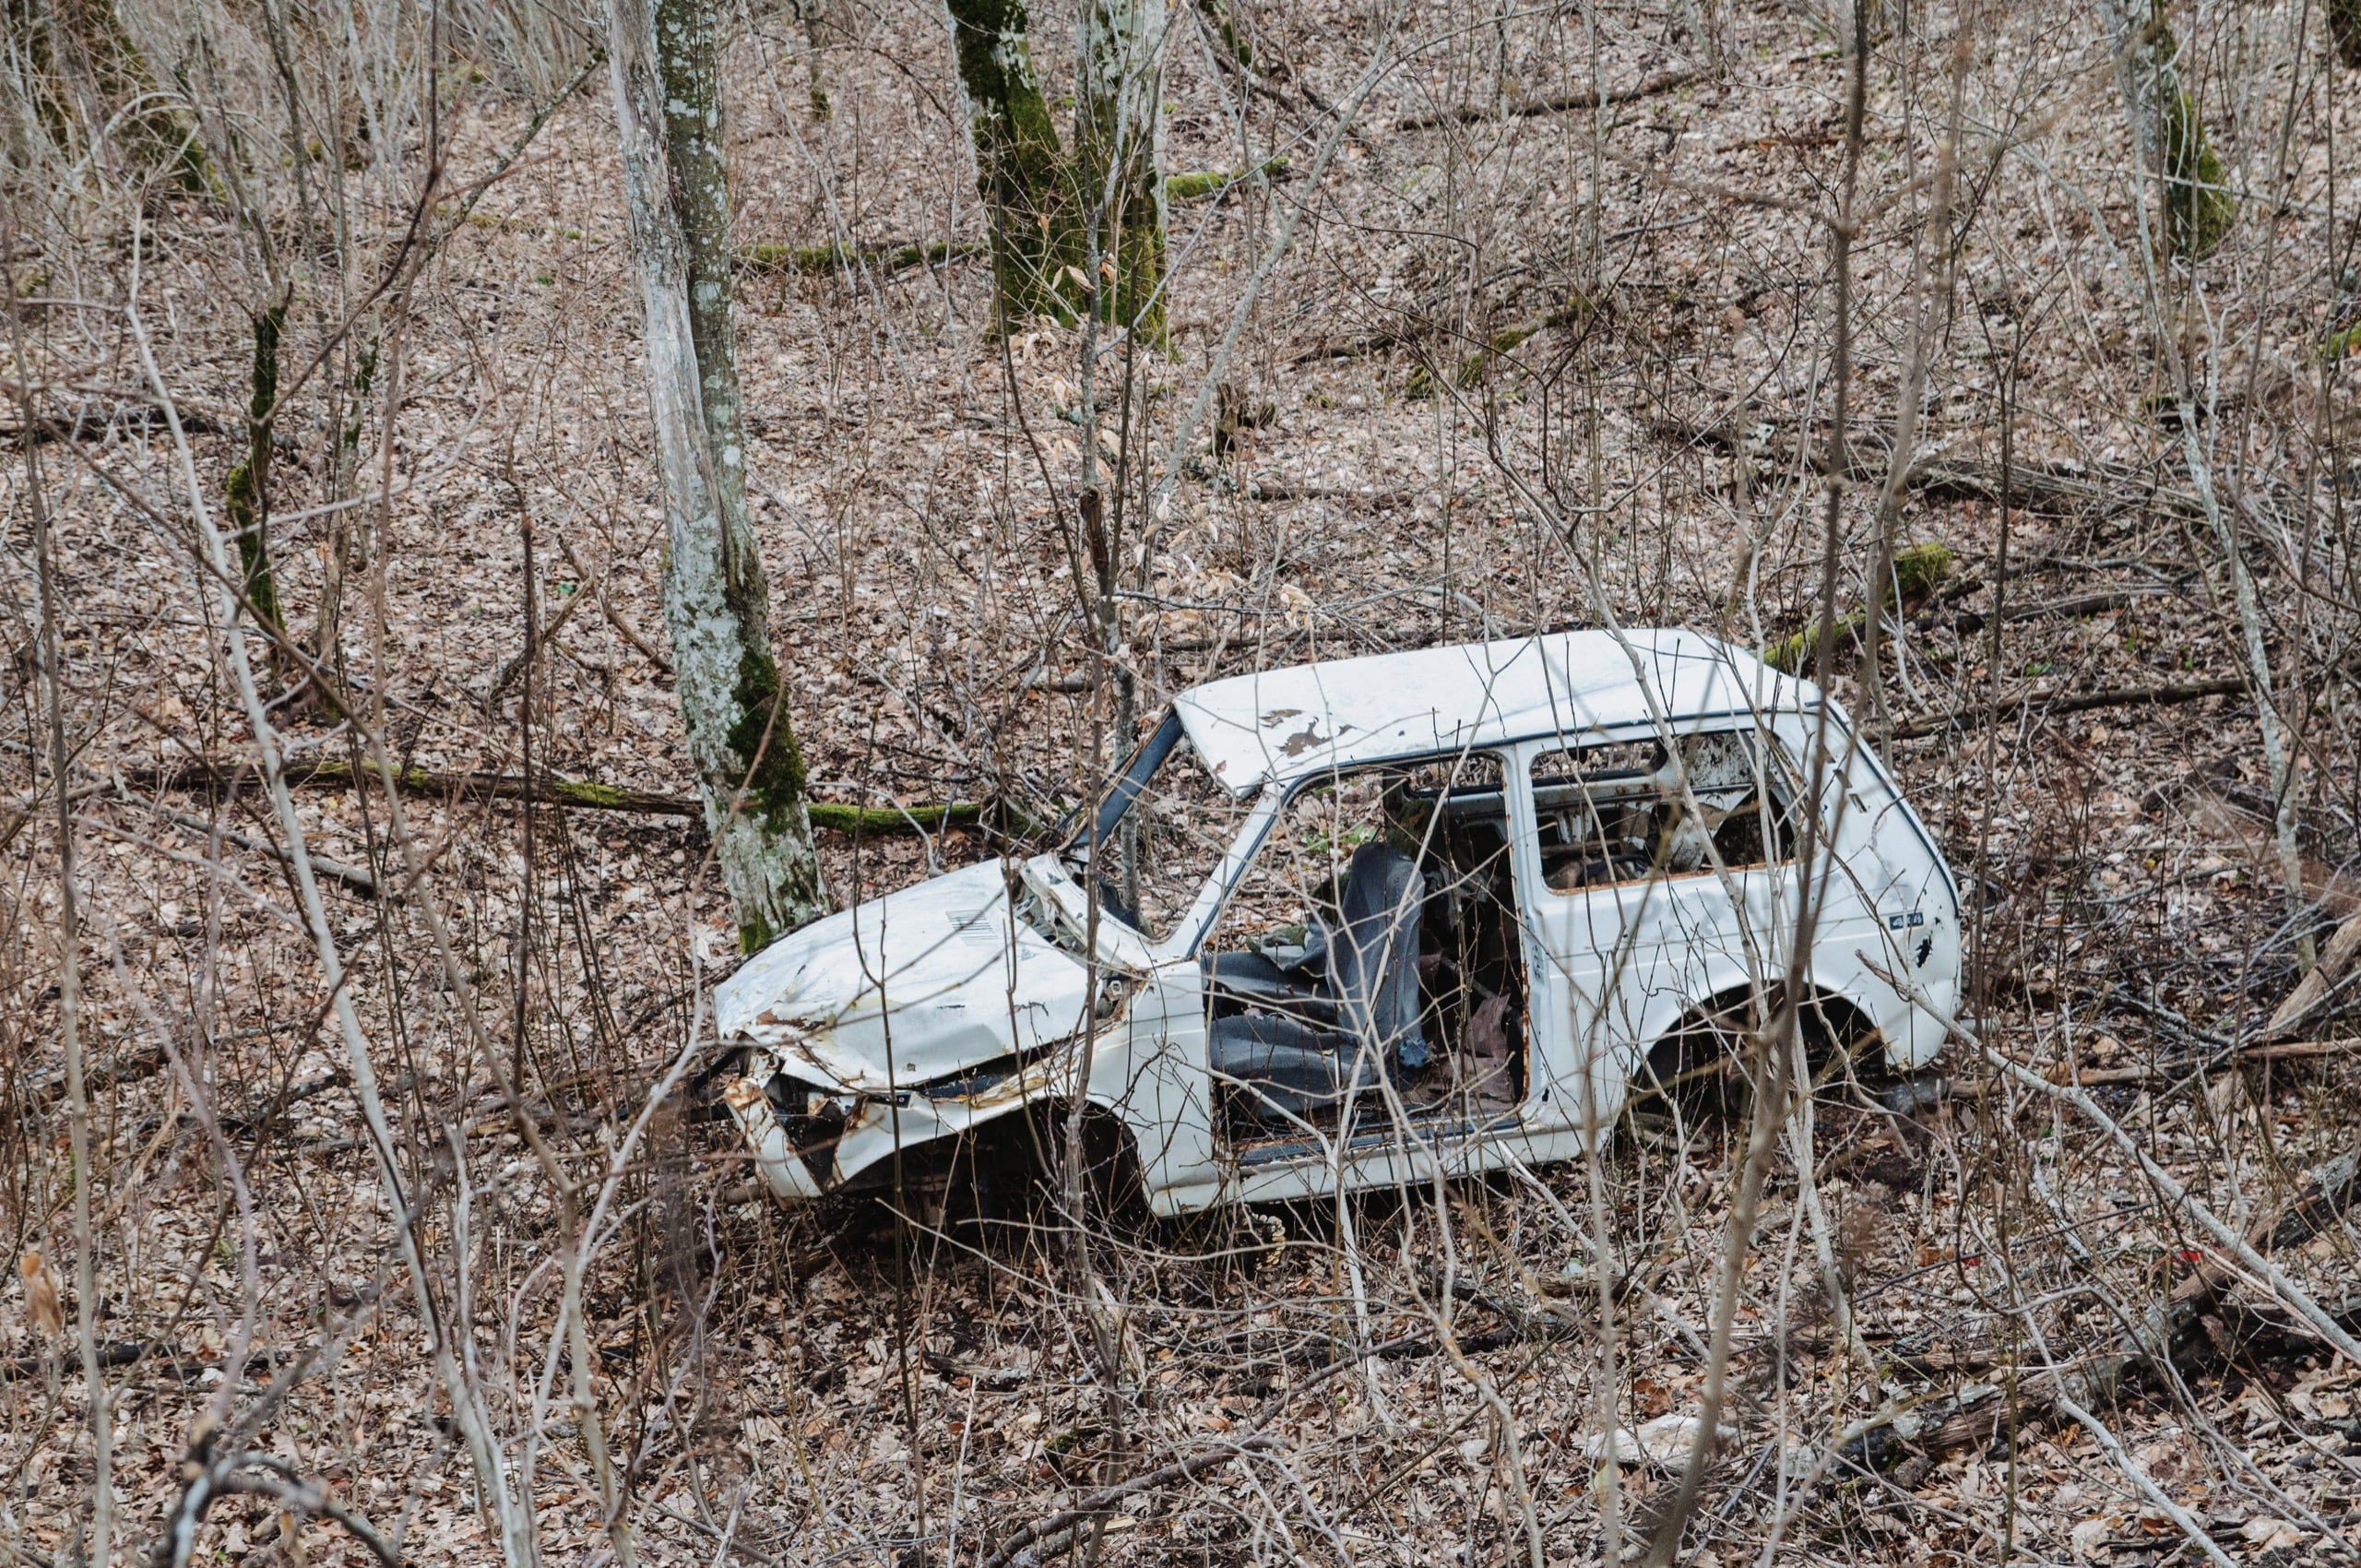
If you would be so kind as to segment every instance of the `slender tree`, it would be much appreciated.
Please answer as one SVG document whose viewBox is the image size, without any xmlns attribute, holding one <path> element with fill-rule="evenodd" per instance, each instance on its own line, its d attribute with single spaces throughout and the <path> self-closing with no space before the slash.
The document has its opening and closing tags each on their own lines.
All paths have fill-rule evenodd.
<svg viewBox="0 0 2361 1568">
<path fill-rule="evenodd" d="M 711 0 L 609 0 L 610 54 L 633 253 L 645 311 L 645 360 L 669 536 L 662 590 L 683 718 L 707 820 L 747 952 L 826 909 L 806 802 L 805 777 L 767 635 L 767 589 L 744 501 L 745 441 L 734 365 L 728 197 L 722 165 L 718 37 Z"/>
<path fill-rule="evenodd" d="M 1028 14 L 1023 0 L 947 0 L 961 87 L 966 101 L 980 194 L 986 209 L 1002 322 L 1038 313 L 1074 320 L 1085 289 L 1078 204 L 1065 154 L 1031 58 Z"/>
<path fill-rule="evenodd" d="M 287 309 L 283 299 L 261 309 L 252 317 L 253 363 L 247 425 L 247 452 L 225 481 L 226 507 L 240 556 L 244 599 L 257 623 L 273 636 L 267 652 L 274 681 L 283 682 L 287 675 L 285 650 L 277 637 L 284 629 L 267 540 L 274 426 L 277 416 L 280 340 Z"/>
<path fill-rule="evenodd" d="M 1165 0 L 1084 0 L 1078 32 L 1076 115 L 1076 182 L 1085 210 L 1086 250 L 1100 272 L 1102 318 L 1153 337 L 1162 337 L 1166 224 L 1159 50 L 1166 30 Z"/>
</svg>

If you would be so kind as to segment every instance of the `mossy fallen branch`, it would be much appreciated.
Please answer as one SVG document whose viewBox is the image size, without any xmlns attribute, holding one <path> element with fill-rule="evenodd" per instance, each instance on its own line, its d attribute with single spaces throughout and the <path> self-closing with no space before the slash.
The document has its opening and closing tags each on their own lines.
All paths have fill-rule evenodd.
<svg viewBox="0 0 2361 1568">
<path fill-rule="evenodd" d="M 1932 542 L 1904 548 L 1894 555 L 1892 579 L 1880 594 L 1880 610 L 1892 608 L 1897 591 L 1904 607 L 1931 595 L 1954 568 L 1955 555 L 1947 546 Z M 1817 620 L 1812 624 L 1768 646 L 1762 656 L 1763 662 L 1790 674 L 1800 674 L 1816 659 L 1819 649 Z M 1839 646 L 1857 636 L 1868 624 L 1868 613 L 1865 610 L 1838 617 L 1831 629 Z"/>
<path fill-rule="evenodd" d="M 855 806 L 842 803 L 813 802 L 807 804 L 813 828 L 863 836 L 911 833 L 977 825 L 982 818 L 982 807 L 970 802 L 879 808 Z"/>
<path fill-rule="evenodd" d="M 811 275 L 863 267 L 890 274 L 921 266 L 944 265 L 983 254 L 984 247 L 979 244 L 937 242 L 929 244 L 872 244 L 846 246 L 831 244 L 798 246 L 761 244 L 742 247 L 739 253 L 739 267 L 747 271 L 775 273 L 789 271 Z"/>
<path fill-rule="evenodd" d="M 1495 331 L 1487 341 L 1460 362 L 1453 383 L 1463 391 L 1477 386 L 1495 358 L 1508 354 L 1545 330 L 1572 326 L 1596 314 L 1599 303 L 1587 296 L 1577 295 L 1540 318 Z M 1430 397 L 1436 389 L 1430 372 L 1423 365 L 1414 367 L 1406 386 L 1406 396 L 1416 400 Z"/>
<path fill-rule="evenodd" d="M 704 811 L 698 799 L 629 789 L 597 781 L 475 772 L 450 772 L 414 766 L 395 771 L 395 785 L 406 794 L 451 800 L 512 800 L 617 813 L 701 818 Z M 962 802 L 896 808 L 812 802 L 807 804 L 813 828 L 841 833 L 888 836 L 979 825 L 985 814 L 981 804 Z M 254 778 L 253 768 L 198 763 L 172 768 L 117 770 L 126 788 L 142 790 L 214 790 Z M 325 762 L 288 767 L 284 776 L 291 787 L 352 787 L 357 771 L 349 764 Z M 359 781 L 374 785 L 380 779 L 376 768 L 363 766 L 357 773 Z"/>
<path fill-rule="evenodd" d="M 1258 173 L 1264 178 L 1276 180 L 1286 178 L 1292 164 L 1287 157 L 1275 157 L 1264 161 L 1256 170 L 1236 171 L 1216 169 L 1182 172 L 1169 176 L 1166 181 L 1166 195 L 1169 201 L 1189 201 L 1217 194 L 1235 184 L 1252 179 Z"/>
<path fill-rule="evenodd" d="M 1929 737 L 2009 719 L 2029 711 L 2047 717 L 2128 707 L 2169 706 L 2238 695 L 2247 688 L 2239 677 L 2224 677 L 2195 682 L 2046 695 L 2030 695 L 1975 705 L 1947 714 L 1906 722 L 1896 726 L 1892 734 L 1896 740 Z"/>
<path fill-rule="evenodd" d="M 1705 78 L 1710 74 L 1703 68 L 1683 68 L 1657 73 L 1631 87 L 1595 95 L 1587 89 L 1510 102 L 1502 109 L 1489 105 L 1463 105 L 1398 120 L 1395 129 L 1408 131 L 1438 128 L 1449 125 L 1477 125 L 1502 118 L 1534 117 L 1629 103 L 1668 92 Z"/>
</svg>

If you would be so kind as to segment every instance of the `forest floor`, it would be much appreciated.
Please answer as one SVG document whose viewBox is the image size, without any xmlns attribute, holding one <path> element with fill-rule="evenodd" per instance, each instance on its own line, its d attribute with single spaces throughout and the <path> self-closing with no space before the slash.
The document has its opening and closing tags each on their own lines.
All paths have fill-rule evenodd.
<svg viewBox="0 0 2361 1568">
<path fill-rule="evenodd" d="M 1684 625 L 1762 647 L 1806 624 L 1820 587 L 1831 427 L 1829 226 L 1844 196 L 1845 57 L 1808 6 L 1715 11 L 1730 30 L 1723 69 L 1705 70 L 1688 9 L 1598 6 L 1598 80 L 1656 84 L 1598 115 L 1524 111 L 1588 79 L 1580 11 L 1497 19 L 1444 5 L 1385 13 L 1312 2 L 1264 17 L 1250 77 L 1180 7 L 1168 84 L 1169 168 L 1234 170 L 1285 156 L 1293 178 L 1174 204 L 1168 344 L 1041 322 L 992 332 L 988 262 L 803 270 L 772 248 L 749 260 L 738 314 L 755 520 L 771 581 L 771 630 L 818 799 L 874 806 L 984 802 L 1042 821 L 1089 786 L 1123 738 L 1076 595 L 1080 441 L 1132 477 L 1110 543 L 1124 588 L 1121 657 L 1147 723 L 1174 691 L 1282 663 L 1593 624 Z M 614 1543 L 554 1339 L 564 1241 L 542 1146 L 584 1193 L 621 1170 L 619 1229 L 589 1281 L 597 1398 L 636 1550 L 652 1560 L 973 1562 L 1102 1485 L 1228 1447 L 1229 1458 L 1129 1495 L 1099 1520 L 1096 1561 L 1599 1562 L 1644 1539 L 1679 1477 L 1662 1454 L 1601 1463 L 1606 1408 L 1628 1428 L 1695 1412 L 1743 1127 L 1632 1122 L 1593 1163 L 1320 1211 L 1222 1215 L 1103 1239 L 1092 1254 L 1109 1297 L 1081 1304 L 1056 1237 L 965 1234 L 788 1214 L 757 1196 L 730 1127 L 702 1090 L 636 1130 L 667 1065 L 709 1065 L 707 988 L 736 963 L 733 925 L 695 820 L 318 784 L 295 799 L 309 849 L 374 881 L 325 885 L 409 1181 L 429 1198 L 415 1226 L 552 1561 L 605 1561 Z M 2284 157 L 2286 199 L 2255 197 L 2214 315 L 2153 330 L 2130 155 L 2105 44 L 2053 16 L 1975 12 L 1953 288 L 1921 335 L 1916 294 L 1951 33 L 1880 35 L 1857 182 L 1850 438 L 1870 455 L 1840 515 L 1841 610 L 1868 580 L 1878 481 L 1914 346 L 1929 342 L 1920 463 L 1940 470 L 1896 498 L 1900 543 L 1941 543 L 1954 564 L 1939 589 L 1905 606 L 1873 692 L 1857 648 L 1838 659 L 1836 687 L 1942 841 L 1976 928 L 1970 1011 L 1982 1038 L 2049 1081 L 2077 1081 L 2139 1147 L 2242 1229 L 2301 1193 L 2361 1128 L 2349 1016 L 2254 1054 L 2299 972 L 2299 941 L 2361 911 L 2348 560 L 2335 438 L 2356 364 L 2314 349 L 2342 311 L 2317 218 L 2356 127 L 2350 87 L 2273 53 L 2296 6 L 2252 6 L 2205 42 L 2209 63 L 2248 49 L 2257 78 L 2211 101 L 2217 137 L 2257 183 Z M 253 1443 L 326 1481 L 422 1564 L 496 1560 L 466 1454 L 422 1350 L 346 1056 L 219 644 L 219 594 L 195 564 L 180 458 L 143 375 L 129 301 L 183 420 L 209 505 L 242 452 L 255 292 L 236 226 L 219 207 L 157 195 L 136 222 L 47 242 L 21 372 L 96 435 L 39 446 L 54 520 L 91 1076 L 101 1338 L 152 1348 L 110 1371 L 121 1550 L 148 1550 L 200 1421 L 304 1369 Z M 1773 1168 L 1736 1312 L 1731 1393 L 1686 1561 L 2345 1561 L 2361 1542 L 2361 1372 L 2225 1253 L 2122 1146 L 1952 1047 L 1952 1094 L 1909 1116 L 1830 1093 Z M 443 774 L 544 775 L 687 797 L 692 780 L 664 655 L 637 306 L 601 69 L 456 226 L 409 291 L 375 374 L 399 388 L 394 444 L 367 424 L 349 494 L 329 494 L 338 441 L 323 374 L 279 419 L 272 545 L 291 626 L 305 626 L 340 537 L 358 555 L 340 659 L 399 760 Z M 93 1472 L 75 1360 L 54 834 L 26 467 L 8 469 L 7 928 L 1 1206 L 29 1262 L 0 1330 L 0 1544 L 27 1562 L 78 1562 Z M 748 246 L 973 244 L 982 231 L 941 14 L 919 4 L 762 14 L 730 56 L 738 238 Z M 2307 908 L 2292 916 L 2232 582 L 2187 460 L 2165 338 L 2213 374 L 2203 445 L 2257 522 L 2250 554 L 2284 705 L 2302 735 L 2295 830 Z M 839 903 L 997 853 L 987 831 L 821 837 Z M 2059 1414 L 2054 1372 L 2107 1355 L 2191 1279 L 2205 1282 L 2175 1345 L 2086 1424 Z M 225 1562 L 359 1561 L 349 1538 L 243 1498 L 214 1509 L 206 1549 Z M 530 108 L 498 82 L 460 91 L 447 133 L 455 188 L 482 177 Z M 2354 1237 L 2333 1222 L 2276 1255 L 2351 1324 Z M 314 703 L 274 718 L 295 761 L 358 761 L 357 731 Z M 1940 1440 L 1869 1451 L 1880 1410 L 1922 1406 L 1959 1423 Z M 1216 373 L 1245 280 L 1299 206 L 1291 244 Z M 298 291 L 290 360 L 325 351 L 339 301 Z M 1382 75 L 1315 183 L 1332 119 L 1385 49 Z M 1232 388 L 1182 453 L 1166 448 L 1209 374 Z M 1619 1284 L 1605 1331 L 1587 1233 L 1604 1215 Z M 1036 12 L 1037 51 L 1054 98 L 1071 18 Z M 1104 1307 L 1121 1320 L 1112 1377 L 1086 1327 Z M 67 1334 L 49 1333 L 35 1297 L 65 1288 Z M 498 1090 L 520 1068 L 532 1145 Z"/>
</svg>

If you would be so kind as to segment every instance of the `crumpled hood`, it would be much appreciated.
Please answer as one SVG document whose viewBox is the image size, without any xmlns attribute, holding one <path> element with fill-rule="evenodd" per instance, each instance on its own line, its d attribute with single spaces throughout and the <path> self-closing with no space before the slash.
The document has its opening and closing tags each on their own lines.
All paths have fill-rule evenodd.
<svg viewBox="0 0 2361 1568">
<path fill-rule="evenodd" d="M 1087 968 L 1014 914 L 1001 862 L 988 861 L 935 878 L 804 926 L 766 947 L 716 989 L 717 1028 L 723 1042 L 766 1046 L 789 1074 L 860 1093 L 887 1092 L 887 1047 L 891 1041 L 891 1087 L 911 1088 L 1009 1054 L 1056 1042 L 1077 1030 L 1088 1018 Z"/>
</svg>

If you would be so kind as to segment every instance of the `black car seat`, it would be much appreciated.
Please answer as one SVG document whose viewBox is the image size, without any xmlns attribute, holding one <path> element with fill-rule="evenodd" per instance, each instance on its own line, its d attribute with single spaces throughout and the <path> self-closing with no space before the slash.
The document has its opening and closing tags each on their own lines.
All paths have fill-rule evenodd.
<svg viewBox="0 0 2361 1568">
<path fill-rule="evenodd" d="M 1339 909 L 1340 925 L 1328 940 L 1326 973 L 1315 986 L 1296 984 L 1265 959 L 1254 965 L 1237 961 L 1246 956 L 1222 955 L 1208 962 L 1208 982 L 1227 991 L 1248 1010 L 1215 1019 L 1209 1028 L 1208 1058 L 1215 1072 L 1246 1086 L 1252 1096 L 1244 1109 L 1262 1121 L 1300 1117 L 1340 1099 L 1349 1088 L 1372 1087 L 1380 1072 L 1418 1068 L 1427 1061 L 1417 968 L 1425 884 L 1413 860 L 1383 841 L 1359 847 L 1349 864 Z"/>
</svg>

